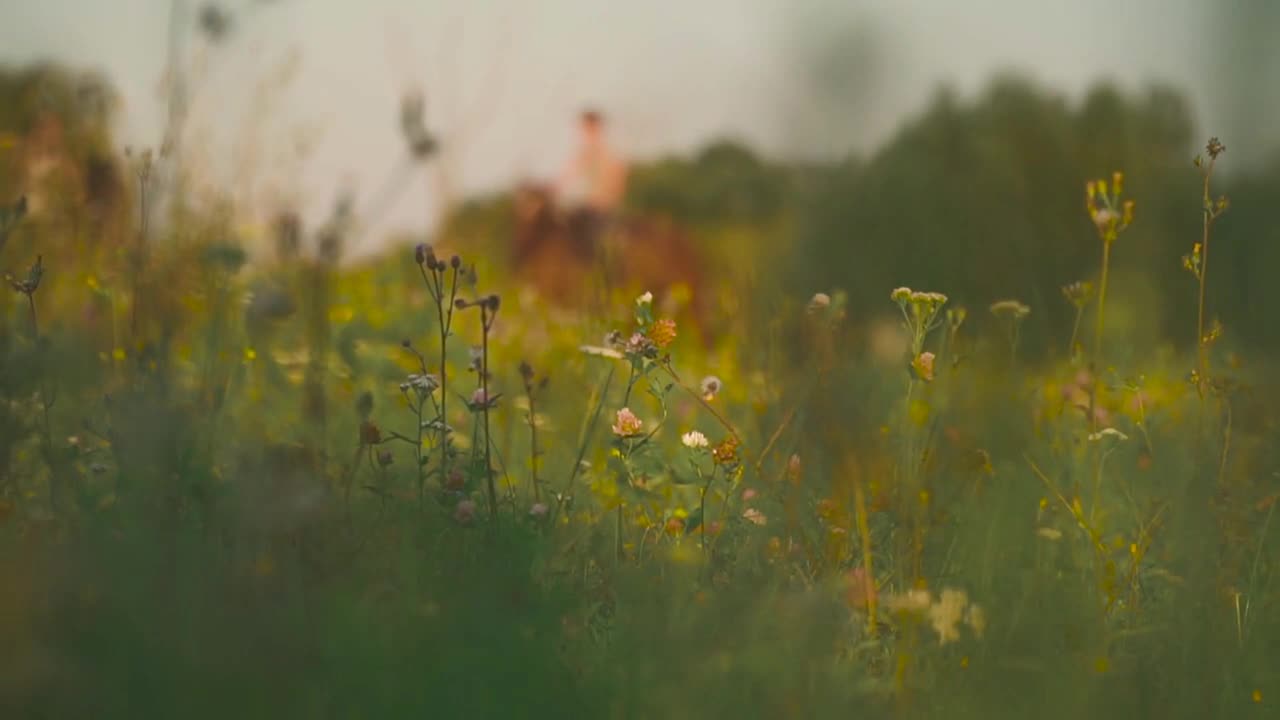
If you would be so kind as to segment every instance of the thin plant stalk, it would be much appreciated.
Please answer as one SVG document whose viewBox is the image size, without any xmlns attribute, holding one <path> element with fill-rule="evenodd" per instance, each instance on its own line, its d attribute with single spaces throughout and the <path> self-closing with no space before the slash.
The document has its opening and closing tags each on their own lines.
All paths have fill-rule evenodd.
<svg viewBox="0 0 1280 720">
<path fill-rule="evenodd" d="M 481 303 L 482 333 L 482 341 L 480 374 L 483 405 L 482 409 L 485 449 L 485 469 L 486 485 L 492 518 L 496 523 L 498 515 L 497 494 L 494 480 L 491 455 L 490 416 L 490 399 L 488 387 L 488 344 L 489 334 L 497 308 L 496 295 Z"/>
<path fill-rule="evenodd" d="M 441 463 L 441 476 L 446 477 L 449 470 L 448 434 L 449 430 L 447 411 L 447 343 L 450 332 L 456 297 L 459 262 L 452 262 L 448 303 L 437 301 L 437 311 L 439 320 L 440 344 L 440 378 L 441 388 L 439 446 L 442 450 Z M 443 300 L 443 288 L 438 286 L 438 297 Z"/>
<path fill-rule="evenodd" d="M 706 528 L 708 523 L 705 511 L 706 503 L 706 496 L 715 477 L 715 469 L 713 468 L 712 472 L 707 476 L 706 480 L 701 489 L 699 500 L 699 515 L 700 545 L 704 554 L 706 550 Z"/>
<path fill-rule="evenodd" d="M 521 362 L 520 371 L 525 387 L 526 397 L 528 404 L 528 420 L 530 431 L 530 468 L 534 499 L 535 503 L 541 503 L 539 471 L 539 461 L 540 455 L 538 442 L 536 394 L 532 368 L 527 363 Z"/>
<path fill-rule="evenodd" d="M 602 385 L 596 390 L 594 403 L 595 408 L 583 426 L 578 443 L 578 451 L 563 493 L 557 499 L 555 514 L 559 514 L 563 507 L 571 498 L 571 494 L 577 477 L 580 471 L 593 431 L 599 420 L 600 415 L 603 410 L 614 375 L 615 368 L 611 367 Z"/>
<path fill-rule="evenodd" d="M 1214 203 L 1210 194 L 1210 181 L 1217 155 L 1212 149 L 1213 141 L 1210 142 L 1210 158 L 1203 174 L 1203 189 L 1202 193 L 1203 211 L 1202 234 L 1198 273 L 1197 333 L 1196 337 L 1197 351 L 1197 390 L 1203 400 L 1204 388 L 1208 376 L 1207 345 L 1205 341 L 1205 320 L 1207 273 L 1211 227 L 1215 217 Z"/>
<path fill-rule="evenodd" d="M 1077 304 L 1073 324 L 1068 350 L 1069 357 L 1074 360 L 1076 356 L 1076 349 L 1078 338 L 1079 329 L 1083 312 L 1084 304 Z"/>
<path fill-rule="evenodd" d="M 867 597 L 868 631 L 871 637 L 876 637 L 878 632 L 877 611 L 877 598 L 874 589 L 875 579 L 873 557 L 873 547 L 869 528 L 867 507 L 862 478 L 855 468 L 851 468 L 853 480 L 855 511 L 855 519 L 862 549 L 862 558 L 866 581 L 868 585 Z"/>
<path fill-rule="evenodd" d="M 1106 296 L 1109 276 L 1110 255 L 1112 243 L 1111 238 L 1104 238 L 1103 245 L 1103 253 L 1096 319 L 1093 355 L 1093 369 L 1090 387 L 1090 398 L 1089 407 L 1091 432 L 1097 433 L 1097 398 L 1099 382 L 1099 377 L 1102 365 L 1102 342 L 1104 326 Z"/>
</svg>

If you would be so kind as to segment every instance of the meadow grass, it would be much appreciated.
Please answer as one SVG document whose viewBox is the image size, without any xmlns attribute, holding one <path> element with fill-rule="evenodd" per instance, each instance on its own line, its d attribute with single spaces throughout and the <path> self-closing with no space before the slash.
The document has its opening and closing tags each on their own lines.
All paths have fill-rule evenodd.
<svg viewBox="0 0 1280 720">
<path fill-rule="evenodd" d="M 364 266 L 340 267 L 341 224 L 319 233 L 323 252 L 304 258 L 283 228 L 280 260 L 250 267 L 238 247 L 205 238 L 159 246 L 139 230 L 139 253 L 55 267 L 39 259 L 10 279 L 0 384 L 0 560 L 4 573 L 0 704 L 8 717 L 1268 717 L 1280 693 L 1274 662 L 1278 623 L 1269 377 L 1216 351 L 1204 304 L 1210 226 L 1227 203 L 1209 196 L 1209 170 L 1224 148 L 1208 144 L 1203 237 L 1184 262 L 1196 277 L 1200 308 L 1194 357 L 1120 344 L 1105 332 L 1110 257 L 1125 250 L 1122 231 L 1141 217 L 1121 196 L 1123 175 L 1089 183 L 1085 202 L 1102 244 L 1098 276 L 1062 288 L 1076 318 L 1062 358 L 1029 366 L 1018 359 L 1019 330 L 1037 311 L 1014 298 L 991 305 L 991 332 L 941 292 L 884 286 L 885 308 L 849 308 L 841 292 L 741 299 L 725 288 L 723 342 L 709 351 L 692 339 L 680 303 L 629 288 L 589 317 L 561 312 L 501 280 L 501 263 L 421 245 Z M 897 305 L 903 320 L 900 356 L 872 353 L 856 318 Z M 23 233 L 21 207 L 5 213 L 5 235 Z M 1093 343 L 1080 345 L 1083 319 L 1094 321 Z"/>
</svg>

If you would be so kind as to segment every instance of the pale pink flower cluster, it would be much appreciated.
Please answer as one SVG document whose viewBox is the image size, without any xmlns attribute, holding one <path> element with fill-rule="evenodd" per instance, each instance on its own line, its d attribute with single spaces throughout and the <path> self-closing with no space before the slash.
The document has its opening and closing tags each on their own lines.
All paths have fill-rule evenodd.
<svg viewBox="0 0 1280 720">
<path fill-rule="evenodd" d="M 619 437 L 632 437 L 640 434 L 642 429 L 642 421 L 628 408 L 623 408 L 617 412 L 615 421 L 612 426 L 612 432 Z"/>
</svg>

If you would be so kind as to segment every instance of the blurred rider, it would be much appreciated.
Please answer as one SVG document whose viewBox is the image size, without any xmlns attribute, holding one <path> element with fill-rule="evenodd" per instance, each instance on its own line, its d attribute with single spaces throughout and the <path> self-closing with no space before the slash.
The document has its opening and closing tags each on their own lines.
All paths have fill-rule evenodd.
<svg viewBox="0 0 1280 720">
<path fill-rule="evenodd" d="M 568 211 L 571 231 L 581 250 L 589 254 L 595 250 L 620 206 L 626 190 L 627 165 L 611 148 L 605 137 L 605 119 L 600 112 L 589 108 L 579 115 L 580 145 L 555 184 L 556 197 Z"/>
</svg>

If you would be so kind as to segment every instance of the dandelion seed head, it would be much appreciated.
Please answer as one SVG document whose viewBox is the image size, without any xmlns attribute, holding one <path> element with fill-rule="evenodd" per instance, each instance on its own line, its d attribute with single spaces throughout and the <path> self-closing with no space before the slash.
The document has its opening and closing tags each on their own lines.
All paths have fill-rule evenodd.
<svg viewBox="0 0 1280 720">
<path fill-rule="evenodd" d="M 705 400 L 710 401 L 721 392 L 723 385 L 721 379 L 713 375 L 708 375 L 701 380 L 700 387 L 700 391 Z"/>
</svg>

